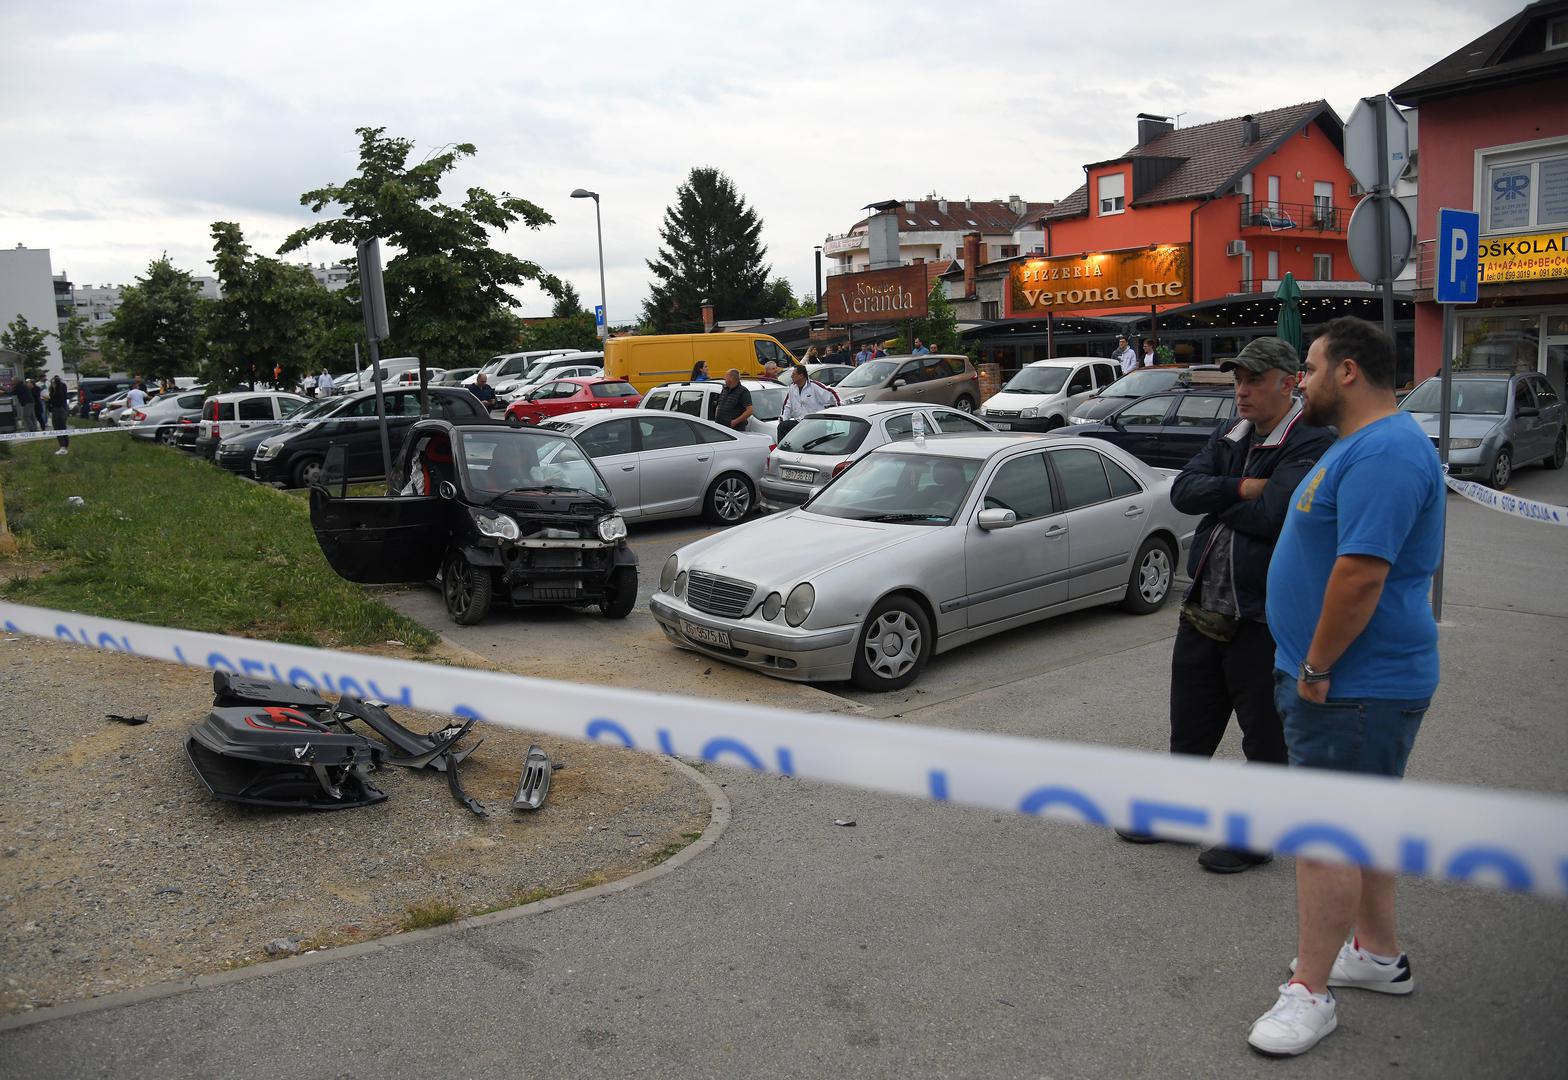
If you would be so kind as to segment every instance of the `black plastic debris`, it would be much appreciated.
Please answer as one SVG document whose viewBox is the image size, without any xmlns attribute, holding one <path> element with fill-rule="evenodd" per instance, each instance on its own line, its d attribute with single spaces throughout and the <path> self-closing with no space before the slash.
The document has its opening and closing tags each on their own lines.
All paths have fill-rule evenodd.
<svg viewBox="0 0 1568 1080">
<path fill-rule="evenodd" d="M 512 802 L 512 809 L 530 811 L 539 809 L 544 803 L 551 785 L 554 768 L 547 754 L 536 744 L 530 746 L 520 778 L 518 789 Z"/>
<path fill-rule="evenodd" d="M 148 714 L 122 715 L 120 714 L 110 713 L 106 715 L 107 719 L 121 723 L 134 726 L 148 723 L 149 718 Z"/>
</svg>

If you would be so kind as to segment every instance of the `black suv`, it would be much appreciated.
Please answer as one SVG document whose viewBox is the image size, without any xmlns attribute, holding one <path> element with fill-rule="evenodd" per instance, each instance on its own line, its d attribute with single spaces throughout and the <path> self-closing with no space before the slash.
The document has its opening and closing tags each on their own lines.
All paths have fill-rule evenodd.
<svg viewBox="0 0 1568 1080">
<path fill-rule="evenodd" d="M 1164 391 L 1143 397 L 1126 404 L 1099 423 L 1070 425 L 1058 431 L 1062 434 L 1103 439 L 1117 445 L 1151 466 L 1180 470 L 1203 448 L 1216 427 L 1230 422 L 1235 416 L 1235 387 L 1213 387 L 1197 386 Z"/>
<path fill-rule="evenodd" d="M 594 463 L 568 434 L 534 428 L 518 428 L 477 420 L 459 424 L 427 419 L 411 426 L 386 496 L 348 498 L 341 473 L 346 447 L 332 448 L 310 492 L 311 522 L 326 560 L 344 579 L 364 583 L 422 582 L 439 575 L 450 618 L 466 626 L 481 621 L 496 598 L 518 605 L 597 605 L 606 616 L 619 619 L 629 615 L 637 595 L 637 559 L 626 542 L 627 530 Z"/>
<path fill-rule="evenodd" d="M 374 389 L 328 400 L 332 406 L 330 412 L 311 422 L 284 426 L 277 434 L 260 442 L 251 461 L 251 471 L 258 481 L 289 487 L 308 487 L 316 482 L 329 447 L 342 446 L 345 451 L 344 476 L 350 481 L 380 479 L 384 474 Z M 411 426 L 421 418 L 419 390 L 411 388 L 384 391 L 390 451 L 395 459 Z M 428 387 L 430 417 L 458 422 L 487 421 L 487 415 L 480 403 L 466 388 Z"/>
</svg>

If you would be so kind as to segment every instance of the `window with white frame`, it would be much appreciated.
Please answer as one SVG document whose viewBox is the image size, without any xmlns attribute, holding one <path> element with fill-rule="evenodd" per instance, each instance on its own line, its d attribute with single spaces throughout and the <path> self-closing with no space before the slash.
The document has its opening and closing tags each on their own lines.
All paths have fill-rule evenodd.
<svg viewBox="0 0 1568 1080">
<path fill-rule="evenodd" d="M 1548 24 L 1546 45 L 1546 49 L 1568 48 L 1568 16 L 1551 20 Z"/>
<path fill-rule="evenodd" d="M 1568 142 L 1548 146 L 1489 154 L 1483 160 L 1480 176 L 1482 187 L 1480 201 L 1484 209 L 1486 231 L 1493 232 L 1527 229 L 1568 224 Z"/>
<path fill-rule="evenodd" d="M 1279 251 L 1269 251 L 1267 254 L 1267 278 L 1270 280 L 1277 280 L 1280 278 L 1279 267 Z"/>
<path fill-rule="evenodd" d="M 1125 208 L 1125 190 L 1126 178 L 1124 173 L 1113 173 L 1100 177 L 1097 182 L 1097 189 L 1100 215 L 1104 216 L 1123 213 Z"/>
<path fill-rule="evenodd" d="M 1320 281 L 1333 281 L 1332 270 L 1332 255 L 1327 253 L 1318 253 L 1313 255 L 1313 280 Z"/>
</svg>

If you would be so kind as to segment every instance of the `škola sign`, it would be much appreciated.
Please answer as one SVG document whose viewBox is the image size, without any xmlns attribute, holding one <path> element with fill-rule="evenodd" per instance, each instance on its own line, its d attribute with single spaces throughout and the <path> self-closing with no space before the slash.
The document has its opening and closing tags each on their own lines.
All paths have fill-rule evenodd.
<svg viewBox="0 0 1568 1080">
<path fill-rule="evenodd" d="M 1106 307 L 1147 307 L 1151 304 L 1190 303 L 1189 287 L 1190 245 L 1180 244 L 1138 248 L 1126 251 L 1025 259 L 1012 265 L 1007 315 L 1033 319 L 1049 312 Z"/>
<path fill-rule="evenodd" d="M 1547 280 L 1568 277 L 1568 232 L 1544 232 L 1529 234 L 1485 237 L 1481 240 L 1479 252 L 1481 283 L 1486 284 L 1514 281 Z"/>
<path fill-rule="evenodd" d="M 839 325 L 924 318 L 928 312 L 928 288 L 927 269 L 922 263 L 909 266 L 882 270 L 836 275 L 828 279 L 826 298 L 829 325 Z"/>
</svg>

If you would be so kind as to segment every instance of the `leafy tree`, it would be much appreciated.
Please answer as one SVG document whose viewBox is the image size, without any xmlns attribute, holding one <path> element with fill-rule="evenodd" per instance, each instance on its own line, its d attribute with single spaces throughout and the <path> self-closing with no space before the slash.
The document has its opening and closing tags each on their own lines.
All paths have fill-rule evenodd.
<svg viewBox="0 0 1568 1080">
<path fill-rule="evenodd" d="M 104 331 L 106 357 L 122 370 L 154 378 L 188 375 L 195 370 L 200 352 L 202 302 L 190 273 L 175 268 L 165 256 L 150 263 L 146 275 L 121 291 L 121 300 L 113 318 Z"/>
<path fill-rule="evenodd" d="M 582 351 L 596 351 L 600 348 L 596 324 L 592 314 L 583 310 L 571 315 L 533 322 L 523 327 L 517 351 L 558 348 Z"/>
<path fill-rule="evenodd" d="M 552 311 L 552 317 L 557 319 L 566 318 L 580 314 L 585 310 L 579 295 L 571 283 L 562 281 L 561 286 L 561 293 L 557 296 Z"/>
<path fill-rule="evenodd" d="M 644 307 L 644 321 L 659 332 L 700 330 L 702 300 L 711 300 L 720 319 L 761 318 L 779 315 L 781 296 L 769 286 L 770 267 L 763 261 L 767 250 L 760 242 L 762 223 L 727 176 L 712 167 L 692 168 L 687 180 L 677 190 L 675 203 L 667 208 L 660 231 L 662 242 L 657 259 L 646 262 L 655 279 Z"/>
<path fill-rule="evenodd" d="M 957 323 L 957 315 L 940 281 L 934 283 L 928 295 L 928 315 L 914 322 L 914 333 L 933 353 L 963 353 Z M 913 346 L 900 337 L 889 343 L 889 347 L 897 352 L 907 352 Z"/>
<path fill-rule="evenodd" d="M 49 358 L 48 342 L 49 332 L 32 326 L 24 315 L 18 314 L 0 334 L 0 346 L 14 351 L 20 356 L 21 378 L 41 378 Z"/>
<path fill-rule="evenodd" d="M 278 251 L 282 255 L 322 239 L 345 247 L 375 236 L 397 251 L 382 271 L 392 339 L 382 349 L 423 356 L 431 366 L 454 367 L 478 357 L 503 350 L 515 340 L 514 301 L 509 290 L 533 282 L 554 298 L 562 294 L 561 282 L 534 262 L 494 249 L 488 235 L 520 222 L 532 230 L 554 222 L 552 217 L 537 205 L 504 192 L 498 197 L 479 187 L 469 188 L 461 206 L 440 203 L 442 178 L 477 150 L 472 143 L 455 144 L 410 166 L 411 140 L 384 137 L 384 127 L 355 129 L 360 138 L 358 173 L 347 181 L 305 192 L 299 201 L 317 214 L 334 205 L 342 214 L 291 233 Z"/>
<path fill-rule="evenodd" d="M 223 297 L 210 305 L 206 326 L 209 348 L 208 380 L 212 385 L 230 386 L 272 380 L 275 368 L 282 367 L 279 386 L 293 386 L 314 364 L 324 331 L 330 295 L 306 269 L 252 253 L 237 223 L 214 222 L 210 230 L 215 242 L 212 264 L 223 289 Z"/>
<path fill-rule="evenodd" d="M 66 322 L 54 336 L 58 338 L 64 371 L 81 374 L 85 361 L 98 350 L 97 334 L 87 317 L 79 313 L 71 313 Z"/>
<path fill-rule="evenodd" d="M 786 278 L 778 277 L 769 282 L 770 303 L 777 304 L 777 316 L 784 319 L 809 318 L 817 313 L 815 299 L 811 296 L 803 296 L 797 299 L 792 287 Z"/>
</svg>

